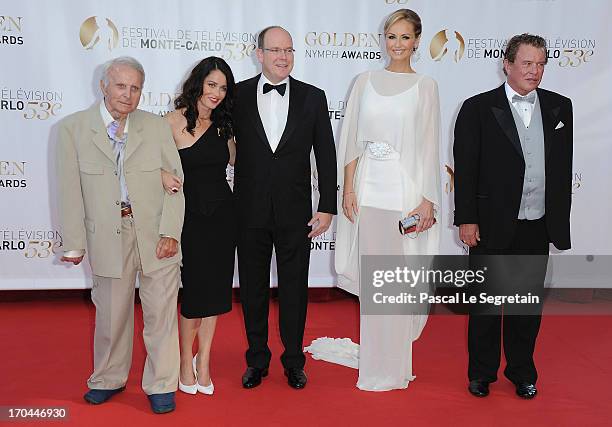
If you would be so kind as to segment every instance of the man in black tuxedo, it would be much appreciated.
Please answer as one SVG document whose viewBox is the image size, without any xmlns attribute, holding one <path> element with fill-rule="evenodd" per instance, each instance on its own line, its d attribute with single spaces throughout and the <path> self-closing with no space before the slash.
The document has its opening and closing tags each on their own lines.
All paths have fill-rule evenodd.
<svg viewBox="0 0 612 427">
<path fill-rule="evenodd" d="M 271 253 L 274 246 L 277 260 L 280 334 L 285 350 L 281 358 L 290 387 L 302 389 L 308 381 L 304 372 L 305 358 L 302 347 L 307 307 L 308 275 L 311 239 L 328 230 L 336 210 L 336 164 L 335 147 L 324 91 L 290 77 L 294 62 L 294 50 L 291 36 L 284 28 L 273 26 L 262 30 L 258 38 L 257 58 L 262 65 L 262 73 L 237 85 L 234 121 L 237 149 L 234 182 L 241 228 L 238 246 L 238 261 L 240 280 L 240 292 L 249 347 L 246 353 L 247 369 L 241 381 L 246 389 L 256 387 L 267 374 L 271 356 L 267 343 Z M 320 197 L 317 212 L 312 215 L 310 150 L 314 150 L 317 167 Z"/>
<path fill-rule="evenodd" d="M 503 65 L 507 81 L 496 89 L 479 94 L 465 101 L 458 115 L 454 132 L 455 192 L 455 225 L 459 226 L 460 239 L 469 247 L 470 259 L 502 255 L 505 266 L 513 265 L 506 277 L 498 277 L 507 291 L 509 283 L 522 281 L 515 276 L 530 270 L 532 283 L 538 285 L 540 294 L 543 286 L 550 241 L 559 249 L 570 249 L 570 209 L 571 199 L 573 118 L 571 100 L 556 93 L 538 88 L 547 60 L 545 39 L 536 35 L 522 34 L 512 37 L 508 42 Z M 505 305 L 503 317 L 499 309 L 496 314 L 470 314 L 468 332 L 469 368 L 469 391 L 480 398 L 489 394 L 488 384 L 496 380 L 500 361 L 500 343 L 503 318 L 503 342 L 507 365 L 503 374 L 516 385 L 516 394 L 523 398 L 535 398 L 537 373 L 533 359 L 533 354 L 541 320 L 541 306 L 530 315 L 512 313 L 512 306 Z M 513 264 L 510 258 L 523 260 Z"/>
</svg>

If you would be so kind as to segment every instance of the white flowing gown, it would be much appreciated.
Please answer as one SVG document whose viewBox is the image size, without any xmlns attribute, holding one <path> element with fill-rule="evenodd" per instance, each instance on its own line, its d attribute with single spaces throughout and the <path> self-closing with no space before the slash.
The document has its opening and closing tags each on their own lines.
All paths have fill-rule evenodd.
<svg viewBox="0 0 612 427">
<path fill-rule="evenodd" d="M 398 232 L 398 221 L 420 204 L 423 198 L 430 200 L 439 210 L 440 202 L 439 126 L 440 117 L 437 83 L 429 77 L 413 73 L 396 73 L 383 70 L 359 74 L 351 92 L 345 113 L 338 149 L 339 211 L 342 212 L 344 167 L 353 160 L 359 159 L 354 181 L 359 211 L 353 224 L 341 213 L 338 217 L 335 262 L 340 287 L 359 296 L 359 264 L 361 255 L 436 255 L 439 249 L 440 225 L 436 224 L 430 229 L 414 238 L 403 236 Z M 427 315 L 362 315 L 360 317 L 360 347 L 344 339 L 319 338 L 306 348 L 316 358 L 359 368 L 358 388 L 370 391 L 381 391 L 406 388 L 415 377 L 412 373 L 412 342 L 418 338 L 427 320 Z"/>
</svg>

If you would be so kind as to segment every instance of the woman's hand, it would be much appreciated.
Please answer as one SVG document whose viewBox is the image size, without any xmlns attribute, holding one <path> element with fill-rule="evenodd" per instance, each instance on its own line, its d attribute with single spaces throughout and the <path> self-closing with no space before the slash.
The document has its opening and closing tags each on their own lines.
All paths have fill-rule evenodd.
<svg viewBox="0 0 612 427">
<path fill-rule="evenodd" d="M 167 193 L 171 195 L 179 191 L 182 186 L 182 182 L 181 182 L 180 178 L 162 169 L 161 172 L 161 176 L 164 189 Z"/>
<path fill-rule="evenodd" d="M 434 223 L 434 206 L 432 202 L 424 198 L 423 199 L 419 206 L 407 214 L 408 217 L 416 214 L 419 216 L 419 220 L 417 224 L 416 231 L 418 233 L 425 231 L 432 227 Z"/>
<path fill-rule="evenodd" d="M 354 215 L 358 215 L 358 207 L 356 193 L 353 191 L 350 191 L 343 193 L 343 200 L 342 205 L 344 214 L 351 223 L 354 223 Z"/>
</svg>

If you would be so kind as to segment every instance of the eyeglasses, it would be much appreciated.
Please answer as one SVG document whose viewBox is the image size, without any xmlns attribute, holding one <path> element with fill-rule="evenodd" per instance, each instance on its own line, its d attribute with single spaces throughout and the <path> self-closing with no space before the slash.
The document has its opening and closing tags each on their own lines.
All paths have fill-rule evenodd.
<svg viewBox="0 0 612 427">
<path fill-rule="evenodd" d="M 265 51 L 269 52 L 274 55 L 281 55 L 279 54 L 284 53 L 288 56 L 294 55 L 295 49 L 291 48 L 284 48 L 286 49 L 278 48 L 262 48 L 263 51 Z"/>
</svg>

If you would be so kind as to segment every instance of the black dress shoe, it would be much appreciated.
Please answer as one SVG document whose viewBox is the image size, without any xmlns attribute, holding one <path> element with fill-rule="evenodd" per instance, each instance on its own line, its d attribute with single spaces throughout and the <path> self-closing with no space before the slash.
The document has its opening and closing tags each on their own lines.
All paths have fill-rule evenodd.
<svg viewBox="0 0 612 427">
<path fill-rule="evenodd" d="M 248 367 L 242 377 L 242 383 L 243 387 L 248 389 L 253 388 L 261 384 L 262 380 L 262 377 L 266 377 L 268 374 L 268 368 L 264 368 Z"/>
<path fill-rule="evenodd" d="M 489 383 L 483 380 L 472 380 L 469 384 L 468 389 L 470 393 L 474 396 L 479 397 L 485 397 L 489 395 Z"/>
<path fill-rule="evenodd" d="M 307 382 L 307 378 L 305 373 L 302 368 L 285 368 L 284 372 L 288 379 L 288 383 L 292 388 L 297 389 L 303 389 Z"/>
<path fill-rule="evenodd" d="M 530 399 L 534 398 L 537 394 L 537 390 L 534 384 L 524 382 L 522 383 L 517 383 L 516 386 L 516 394 L 520 397 L 524 399 Z"/>
</svg>

